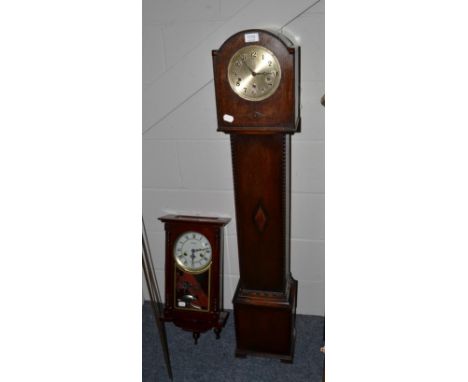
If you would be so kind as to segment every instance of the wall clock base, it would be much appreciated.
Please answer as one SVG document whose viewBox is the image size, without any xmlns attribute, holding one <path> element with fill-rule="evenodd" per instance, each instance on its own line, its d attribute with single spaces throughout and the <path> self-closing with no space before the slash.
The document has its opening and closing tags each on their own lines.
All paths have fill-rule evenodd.
<svg viewBox="0 0 468 382">
<path fill-rule="evenodd" d="M 225 325 L 229 316 L 229 312 L 224 311 L 214 314 L 211 320 L 207 319 L 199 320 L 191 318 L 180 317 L 174 321 L 172 314 L 166 311 L 164 317 L 161 319 L 166 322 L 173 322 L 176 326 L 181 328 L 186 331 L 192 332 L 195 344 L 197 344 L 200 334 L 209 330 L 212 329 L 215 334 L 217 340 L 218 338 L 219 340 L 221 332 Z"/>
<path fill-rule="evenodd" d="M 288 363 L 293 363 L 295 340 L 295 320 L 297 297 L 297 281 L 291 277 L 285 293 L 278 293 L 263 291 L 256 292 L 252 291 L 244 291 L 238 286 L 233 300 L 236 331 L 236 339 L 237 345 L 235 355 L 240 358 L 244 358 L 248 355 L 276 358 Z"/>
</svg>

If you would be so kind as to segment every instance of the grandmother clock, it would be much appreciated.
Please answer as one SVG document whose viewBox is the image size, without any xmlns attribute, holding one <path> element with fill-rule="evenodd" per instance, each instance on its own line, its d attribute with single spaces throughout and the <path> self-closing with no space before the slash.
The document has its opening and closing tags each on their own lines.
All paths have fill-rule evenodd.
<svg viewBox="0 0 468 382">
<path fill-rule="evenodd" d="M 219 50 L 212 51 L 218 125 L 218 130 L 230 135 L 232 156 L 239 258 L 240 278 L 233 300 L 236 336 L 236 356 L 259 355 L 279 358 L 286 362 L 293 362 L 295 335 L 295 318 L 297 295 L 297 282 L 292 276 L 290 270 L 290 195 L 291 173 L 291 135 L 300 131 L 299 80 L 300 49 L 283 35 L 261 30 L 247 30 L 235 34 L 225 41 Z"/>
</svg>

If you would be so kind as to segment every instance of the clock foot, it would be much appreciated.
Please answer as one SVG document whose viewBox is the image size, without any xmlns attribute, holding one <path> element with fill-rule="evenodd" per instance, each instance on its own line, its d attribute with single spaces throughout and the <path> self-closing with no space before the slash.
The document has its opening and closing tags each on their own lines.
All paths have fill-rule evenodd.
<svg viewBox="0 0 468 382">
<path fill-rule="evenodd" d="M 247 354 L 243 352 L 236 351 L 235 353 L 235 357 L 238 358 L 246 358 L 247 356 Z"/>
<path fill-rule="evenodd" d="M 200 336 L 200 333 L 198 332 L 193 332 L 193 336 L 195 344 L 196 346 L 198 341 L 198 340 Z"/>
<path fill-rule="evenodd" d="M 219 328 L 214 328 L 214 332 L 216 336 L 216 339 L 220 339 L 220 337 L 221 329 Z"/>
</svg>

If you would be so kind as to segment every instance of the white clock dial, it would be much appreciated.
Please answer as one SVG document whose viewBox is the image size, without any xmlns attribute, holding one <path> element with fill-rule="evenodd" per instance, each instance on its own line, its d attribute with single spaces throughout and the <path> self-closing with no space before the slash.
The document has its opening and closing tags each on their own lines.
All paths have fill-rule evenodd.
<svg viewBox="0 0 468 382">
<path fill-rule="evenodd" d="M 174 247 L 174 259 L 180 267 L 190 272 L 194 272 L 203 270 L 211 264 L 212 256 L 212 251 L 210 243 L 206 237 L 198 232 L 189 231 L 182 234 L 176 241 Z"/>
</svg>

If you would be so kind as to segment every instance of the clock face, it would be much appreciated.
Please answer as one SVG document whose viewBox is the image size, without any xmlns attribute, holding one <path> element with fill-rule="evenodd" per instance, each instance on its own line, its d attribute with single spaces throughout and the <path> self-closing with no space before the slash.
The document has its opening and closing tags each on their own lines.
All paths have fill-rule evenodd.
<svg viewBox="0 0 468 382">
<path fill-rule="evenodd" d="M 180 267 L 189 272 L 199 272 L 204 270 L 211 264 L 212 256 L 212 251 L 211 246 L 207 238 L 198 232 L 189 231 L 182 234 L 176 241 L 174 247 L 174 258 L 176 262 Z"/>
<path fill-rule="evenodd" d="M 272 52 L 264 47 L 257 45 L 248 45 L 238 50 L 231 58 L 228 65 L 228 81 L 233 91 L 239 96 L 244 99 L 252 101 L 260 101 L 265 99 L 274 94 L 278 87 L 281 79 L 281 68 L 278 60 Z"/>
</svg>

